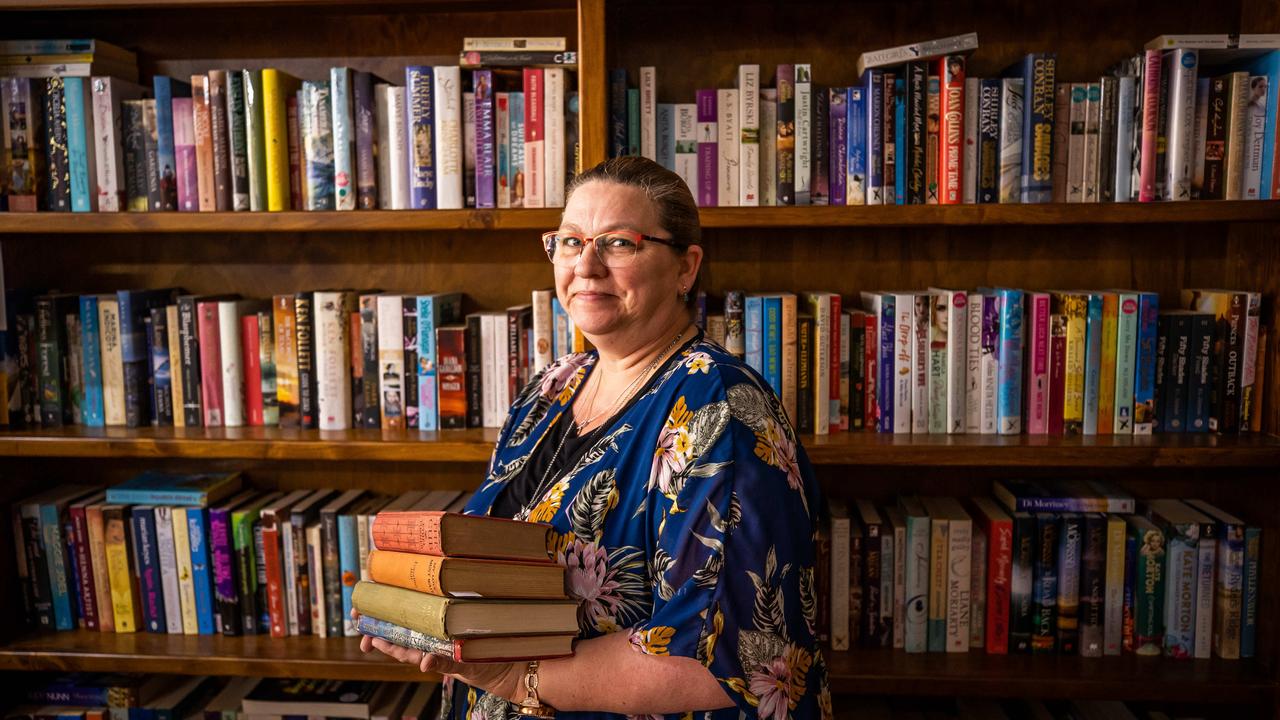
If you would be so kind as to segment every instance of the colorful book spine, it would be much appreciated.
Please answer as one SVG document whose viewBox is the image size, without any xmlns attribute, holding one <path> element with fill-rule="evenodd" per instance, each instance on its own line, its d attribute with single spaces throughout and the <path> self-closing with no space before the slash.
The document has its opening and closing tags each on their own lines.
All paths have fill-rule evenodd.
<svg viewBox="0 0 1280 720">
<path fill-rule="evenodd" d="M 104 552 L 106 560 L 115 633 L 136 633 L 140 619 L 139 613 L 140 605 L 130 567 L 130 558 L 133 554 L 131 519 L 128 509 L 119 505 L 107 505 L 102 508 L 104 531 Z"/>
<path fill-rule="evenodd" d="M 998 297 L 992 293 L 982 293 L 982 321 L 980 363 L 981 369 L 979 423 L 981 434 L 996 434 L 999 426 L 998 404 L 1000 383 L 999 376 L 1000 326 Z"/>
<path fill-rule="evenodd" d="M 1002 119 L 1001 104 L 1002 85 L 999 78 L 984 78 L 980 80 L 978 95 L 974 100 L 978 103 L 978 115 L 977 160 L 978 164 L 976 201 L 981 204 L 1000 202 L 1001 182 L 1001 123 Z"/>
<path fill-rule="evenodd" d="M 1086 435 L 1095 435 L 1098 431 L 1098 415 L 1100 394 L 1103 333 L 1103 297 L 1101 293 L 1085 293 L 1086 300 L 1084 386 L 1082 432 Z"/>
<path fill-rule="evenodd" d="M 209 144 L 211 173 L 213 184 L 213 209 L 220 212 L 233 211 L 231 154 L 228 106 L 227 98 L 229 78 L 236 73 L 224 70 L 210 70 L 208 74 L 207 89 L 211 144 Z"/>
<path fill-rule="evenodd" d="M 1052 143 L 1054 115 L 1056 56 L 1052 53 L 1031 53 L 1024 58 L 1022 75 L 1025 95 L 1024 113 L 1022 124 L 1022 153 L 1021 202 L 1026 203 L 1050 202 L 1052 198 Z"/>
<path fill-rule="evenodd" d="M 928 642 L 928 627 L 927 623 L 929 596 L 931 523 L 929 517 L 918 506 L 914 511 L 903 507 L 906 518 L 906 528 L 907 550 L 904 570 L 906 621 L 904 632 L 904 650 L 909 653 L 921 653 L 926 651 Z"/>
<path fill-rule="evenodd" d="M 1150 435 L 1153 429 L 1156 408 L 1154 398 L 1156 379 L 1156 359 L 1157 327 L 1159 312 L 1159 298 L 1157 293 L 1142 292 L 1137 294 L 1138 305 L 1136 350 L 1134 362 L 1133 401 L 1133 433 L 1137 435 Z"/>
<path fill-rule="evenodd" d="M 1047 293 L 1033 292 L 1027 294 L 1026 301 L 1028 306 L 1029 322 L 1028 353 L 1027 430 L 1028 434 L 1045 434 L 1049 433 L 1050 361 L 1050 297 Z"/>
<path fill-rule="evenodd" d="M 241 635 L 242 629 L 242 617 L 238 592 L 237 569 L 234 559 L 234 544 L 231 525 L 231 514 L 227 505 L 209 509 L 208 544 L 213 571 L 215 631 L 227 636 Z"/>
<path fill-rule="evenodd" d="M 741 206 L 760 206 L 761 165 L 760 160 L 761 143 L 760 92 L 760 65 L 747 64 L 738 66 L 737 86 L 738 94 L 738 114 L 740 126 L 738 176 L 739 195 L 737 204 Z M 841 188 L 843 191 L 843 175 L 841 175 Z M 832 142 L 833 152 L 836 145 Z M 771 133 L 774 128 L 767 128 Z M 834 133 L 833 121 L 831 128 Z"/>
<path fill-rule="evenodd" d="M 199 211 L 199 171 L 197 155 L 192 104 L 192 98 L 176 98 L 173 102 L 174 115 L 172 119 L 174 150 L 176 161 L 174 180 L 177 186 L 177 209 L 189 213 Z"/>
<path fill-rule="evenodd" d="M 847 180 L 849 173 L 848 163 L 849 155 L 849 100 L 848 87 L 829 88 L 828 95 L 828 128 L 829 148 L 828 175 L 830 179 L 830 204 L 834 206 L 843 206 L 848 204 Z"/>
<path fill-rule="evenodd" d="M 405 122 L 408 140 L 408 166 L 410 209 L 435 209 L 437 185 L 435 152 L 434 89 L 433 68 L 428 66 L 410 66 L 405 69 L 406 118 Z"/>
<path fill-rule="evenodd" d="M 1032 614 L 1030 648 L 1033 654 L 1045 653 L 1050 654 L 1056 651 L 1056 633 L 1058 585 L 1058 555 L 1059 523 L 1053 513 L 1035 513 L 1035 536 L 1032 593 Z"/>
<path fill-rule="evenodd" d="M 173 100 L 178 99 L 189 99 L 191 95 L 191 86 L 187 83 L 165 76 L 156 75 L 153 79 L 153 89 L 156 111 L 156 135 L 157 139 L 156 152 L 160 180 L 161 204 L 157 207 L 153 205 L 152 209 L 170 211 L 179 209 L 178 187 L 175 180 L 178 169 L 175 139 L 175 114 Z M 190 106 L 185 104 L 186 116 L 190 116 Z"/>
<path fill-rule="evenodd" d="M 349 510 L 338 516 L 339 567 L 341 585 L 342 635 L 353 638 L 359 634 L 351 617 L 352 603 L 352 595 L 355 584 L 360 575 L 360 561 L 355 516 Z"/>
<path fill-rule="evenodd" d="M 337 137 L 333 126 L 334 108 L 331 83 L 327 80 L 303 82 L 298 110 L 302 145 L 302 158 L 301 181 L 304 185 L 305 205 L 306 210 L 336 210 L 335 158 Z M 349 177 L 346 192 L 350 199 Z"/>
<path fill-rule="evenodd" d="M 964 137 L 965 85 L 965 69 L 964 56 L 953 55 L 939 58 L 936 71 L 940 79 L 940 93 L 938 180 L 939 184 L 938 203 L 943 204 L 960 204 L 963 199 L 962 181 L 964 177 L 963 158 Z M 1052 127 L 1052 112 L 1048 127 Z"/>
<path fill-rule="evenodd" d="M 132 507 L 132 527 L 134 542 L 136 566 L 135 570 L 140 596 L 143 622 L 146 630 L 153 633 L 166 633 L 165 601 L 160 574 L 159 554 L 156 542 L 156 533 L 154 507 L 141 505 Z"/>
<path fill-rule="evenodd" d="M 272 67 L 261 71 L 262 97 L 262 142 L 264 154 L 264 177 L 266 197 L 266 210 L 274 212 L 289 210 L 293 206 L 290 173 L 288 133 L 289 127 L 287 116 L 288 98 L 295 97 L 301 86 L 300 80 Z"/>
<path fill-rule="evenodd" d="M 83 295 L 79 298 L 84 384 L 83 422 L 87 427 L 103 427 L 105 423 L 103 399 L 103 366 L 101 356 L 101 344 L 99 302 L 96 295 Z"/>
<path fill-rule="evenodd" d="M 999 355 L 998 359 L 999 385 L 997 400 L 998 434 L 1017 434 L 1021 433 L 1022 357 L 1023 292 L 1015 289 L 997 289 L 999 320 Z"/>
<path fill-rule="evenodd" d="M 213 577 L 211 571 L 208 541 L 209 537 L 206 511 L 200 508 L 191 507 L 186 509 L 185 518 L 186 523 L 192 583 L 194 590 L 194 605 L 197 622 L 197 632 L 202 635 L 212 634 L 219 631 L 214 621 Z"/>
<path fill-rule="evenodd" d="M 357 161 L 356 138 L 357 133 L 353 81 L 353 71 L 346 67 L 334 67 L 330 69 L 328 84 L 331 115 L 330 123 L 333 160 L 333 186 L 334 208 L 338 210 L 355 210 L 357 203 Z"/>
<path fill-rule="evenodd" d="M 93 100 L 91 79 L 87 77 L 65 77 L 64 82 L 71 208 L 71 212 L 93 212 L 99 210 L 99 204 L 96 142 L 98 133 L 93 124 Z"/>
<path fill-rule="evenodd" d="M 154 511 L 155 533 L 155 541 L 158 560 L 158 574 L 165 607 L 162 621 L 166 633 L 173 635 L 184 635 L 184 625 L 182 599 L 179 578 L 173 523 L 173 508 L 166 506 L 155 506 Z"/>
<path fill-rule="evenodd" d="M 850 86 L 848 90 L 847 126 L 848 130 L 845 189 L 846 197 L 846 205 L 867 205 L 868 163 L 868 117 L 866 87 Z"/>
<path fill-rule="evenodd" d="M 707 207 L 717 206 L 719 181 L 718 174 L 719 163 L 718 158 L 717 94 L 715 90 L 697 90 L 697 173 L 698 183 L 696 197 L 700 206 Z"/>
<path fill-rule="evenodd" d="M 195 153 L 197 174 L 195 188 L 197 199 L 197 210 L 204 212 L 216 211 L 214 180 L 214 155 L 210 90 L 208 75 L 191 75 L 193 91 L 190 105 L 193 143 Z"/>
<path fill-rule="evenodd" d="M 1060 295 L 1065 327 L 1065 344 L 1063 410 L 1062 420 L 1064 433 L 1068 435 L 1078 435 L 1082 433 L 1083 424 L 1087 343 L 1087 296 L 1079 293 L 1066 293 Z"/>
</svg>

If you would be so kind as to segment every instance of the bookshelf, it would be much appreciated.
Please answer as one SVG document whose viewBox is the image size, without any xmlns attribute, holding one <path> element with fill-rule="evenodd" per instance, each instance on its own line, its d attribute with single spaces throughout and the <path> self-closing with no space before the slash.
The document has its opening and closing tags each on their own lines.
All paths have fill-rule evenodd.
<svg viewBox="0 0 1280 720">
<path fill-rule="evenodd" d="M 1264 558 L 1280 558 L 1280 346 L 1274 309 L 1280 290 L 1280 201 L 1152 204 L 775 208 L 712 208 L 702 210 L 710 266 L 703 284 L 709 293 L 822 287 L 847 296 L 879 286 L 1136 287 L 1158 291 L 1167 304 L 1189 286 L 1248 287 L 1265 292 L 1263 324 L 1272 329 L 1267 363 L 1265 435 L 1243 437 L 1053 438 L 847 434 L 803 440 L 828 494 L 885 499 L 898 492 L 969 494 L 985 491 L 994 476 L 1094 477 L 1122 482 L 1141 498 L 1186 492 L 1221 504 L 1264 528 Z M 983 41 L 970 72 L 990 76 L 1030 49 L 1057 49 L 1060 80 L 1088 80 L 1159 32 L 1280 32 L 1280 7 L 1268 0 L 1170 1 L 1160 6 L 1168 23 L 1153 23 L 1149 3 L 1089 0 L 1058 6 L 1011 0 L 994 9 L 978 3 L 811 2 L 627 0 L 383 0 L 367 3 L 336 0 L 0 0 L 0 37 L 100 37 L 139 51 L 140 74 L 184 74 L 217 66 L 275 65 L 300 76 L 343 62 L 383 73 L 408 62 L 453 63 L 466 35 L 565 35 L 578 51 L 583 166 L 606 157 L 607 68 L 656 65 L 661 102 L 689 101 L 698 87 L 731 87 L 736 64 L 757 61 L 766 72 L 779 62 L 812 61 L 819 83 L 850 83 L 857 51 L 973 29 Z M 395 291 L 455 288 L 468 294 L 468 311 L 525 303 L 530 289 L 550 285 L 550 269 L 536 244 L 538 232 L 556 226 L 559 210 L 316 213 L 0 215 L 8 285 L 94 290 L 178 284 L 195 292 L 269 293 L 355 285 Z M 6 503 L 50 482 L 123 477 L 144 468 L 242 467 L 263 487 L 471 487 L 480 479 L 496 430 L 383 436 L 379 431 L 69 429 L 0 434 L 1 500 Z M 880 650 L 826 651 L 836 693 L 1076 697 L 1230 703 L 1247 715 L 1280 718 L 1280 563 L 1264 561 L 1257 659 L 1237 662 L 959 655 L 914 655 Z M 406 680 L 417 670 L 360 654 L 353 640 L 132 636 L 78 632 L 28 635 L 9 626 L 0 631 L 0 670 L 117 670 Z M 0 542 L 0 573 L 13 573 L 12 539 Z M 0 593 L 0 612 L 12 610 L 16 598 Z"/>
</svg>

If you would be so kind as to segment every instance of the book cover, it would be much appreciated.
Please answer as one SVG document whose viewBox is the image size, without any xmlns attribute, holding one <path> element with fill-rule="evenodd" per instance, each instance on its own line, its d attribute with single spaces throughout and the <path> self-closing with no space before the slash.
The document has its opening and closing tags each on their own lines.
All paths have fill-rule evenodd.
<svg viewBox="0 0 1280 720">
<path fill-rule="evenodd" d="M 1100 399 L 1103 327 L 1103 294 L 1095 292 L 1084 293 L 1086 299 L 1084 381 L 1082 433 L 1086 435 L 1094 435 L 1098 433 L 1098 414 Z"/>
<path fill-rule="evenodd" d="M 1133 403 L 1134 412 L 1133 421 L 1133 434 L 1138 435 L 1150 435 L 1153 428 L 1156 408 L 1154 403 L 1157 326 L 1159 311 L 1159 297 L 1156 293 L 1138 292 L 1137 336 L 1133 390 L 1134 394 Z"/>
<path fill-rule="evenodd" d="M 266 206 L 260 209 L 276 212 L 291 209 L 291 198 L 288 155 L 288 129 L 286 99 L 295 96 L 302 86 L 300 80 L 278 69 L 266 68 L 261 71 L 261 102 L 263 162 Z M 257 155 L 250 140 L 250 151 L 253 156 Z M 250 163 L 258 162 L 254 156 Z M 251 186 L 253 176 L 251 168 Z"/>
<path fill-rule="evenodd" d="M 318 428 L 318 411 L 316 363 L 316 325 L 313 293 L 301 292 L 293 296 L 294 316 L 293 314 L 295 347 L 294 356 L 297 370 L 298 426 L 304 429 Z"/>
<path fill-rule="evenodd" d="M 1023 151 L 1024 83 L 1022 78 L 1005 78 L 1001 80 L 999 139 L 999 190 L 998 197 L 1000 203 L 1021 203 L 1023 174 L 1022 165 L 1024 155 Z"/>
<path fill-rule="evenodd" d="M 165 600 L 159 566 L 159 554 L 156 537 L 154 507 L 146 505 L 134 505 L 132 509 L 132 521 L 133 547 L 136 551 L 134 572 L 140 592 L 141 612 L 144 628 L 151 633 L 166 633 L 165 610 Z"/>
<path fill-rule="evenodd" d="M 334 115 L 331 81 L 302 81 L 300 100 L 298 110 L 302 150 L 301 180 L 305 185 L 305 210 L 336 210 L 335 155 L 336 134 L 332 123 Z M 349 199 L 350 187 L 344 188 Z"/>
<path fill-rule="evenodd" d="M 848 131 L 845 187 L 846 197 L 846 205 L 867 205 L 868 163 L 868 153 L 870 149 L 868 143 L 868 131 L 869 111 L 867 107 L 867 91 L 865 86 L 850 86 L 848 90 Z"/>
<path fill-rule="evenodd" d="M 1058 572 L 1056 610 L 1057 651 L 1064 656 L 1079 653 L 1081 609 L 1081 572 L 1083 537 L 1083 517 L 1075 513 L 1064 513 L 1059 516 L 1059 533 L 1057 567 Z"/>
<path fill-rule="evenodd" d="M 996 289 L 999 330 L 997 411 L 999 434 L 1017 434 L 1021 432 L 1022 344 L 1023 298 L 1020 289 Z"/>
<path fill-rule="evenodd" d="M 960 204 L 963 199 L 962 181 L 964 177 L 963 157 L 965 104 L 964 90 L 965 86 L 965 70 L 964 57 L 960 55 L 950 55 L 938 60 L 937 71 L 940 81 L 939 95 L 940 99 L 938 158 L 938 179 L 939 185 L 938 200 L 939 204 Z M 1049 127 L 1052 128 L 1052 112 L 1049 116 Z"/>
<path fill-rule="evenodd" d="M 976 201 L 983 204 L 1000 202 L 1001 191 L 1003 134 L 1001 126 L 1003 117 L 1002 102 L 1003 88 L 1002 81 L 997 78 L 984 78 L 980 80 L 978 96 L 974 99 L 978 105 L 978 141 L 977 160 L 978 164 Z"/>
<path fill-rule="evenodd" d="M 1118 314 L 1116 341 L 1114 410 L 1112 430 L 1114 434 L 1133 434 L 1134 400 L 1137 349 L 1138 345 L 1139 301 L 1137 294 L 1130 292 L 1118 292 L 1117 296 Z"/>
<path fill-rule="evenodd" d="M 1024 203 L 1050 202 L 1052 193 L 1051 177 L 1056 63 L 1056 55 L 1052 53 L 1030 53 L 1023 60 L 1021 73 L 1025 95 L 1022 130 L 1021 187 L 1020 201 Z"/>
</svg>

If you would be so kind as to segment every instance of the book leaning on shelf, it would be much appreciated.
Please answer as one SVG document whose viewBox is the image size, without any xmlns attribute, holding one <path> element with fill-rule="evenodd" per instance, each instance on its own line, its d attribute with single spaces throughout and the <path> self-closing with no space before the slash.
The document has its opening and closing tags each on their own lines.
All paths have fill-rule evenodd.
<svg viewBox="0 0 1280 720">
<path fill-rule="evenodd" d="M 577 603 L 565 599 L 564 569 L 547 558 L 545 525 L 492 518 L 436 512 L 382 512 L 373 520 L 372 533 L 375 546 L 369 557 L 369 581 L 356 585 L 352 605 L 360 615 L 356 627 L 361 633 L 407 647 L 446 656 L 458 661 L 491 661 L 553 657 L 571 654 L 577 627 Z"/>
</svg>

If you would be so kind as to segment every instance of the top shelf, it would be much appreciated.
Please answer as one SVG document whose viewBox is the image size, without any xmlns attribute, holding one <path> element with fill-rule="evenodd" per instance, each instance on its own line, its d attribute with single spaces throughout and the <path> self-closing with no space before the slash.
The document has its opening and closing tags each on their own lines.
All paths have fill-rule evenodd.
<svg viewBox="0 0 1280 720">
<path fill-rule="evenodd" d="M 362 4 L 351 0 L 0 0 L 0 10 L 29 11 L 64 10 L 136 10 L 159 9 L 192 9 L 238 7 L 253 8 L 327 6 L 359 8 Z M 525 0 L 430 0 L 377 0 L 377 4 L 390 6 L 403 5 L 427 5 L 430 10 L 475 9 L 540 9 L 546 7 L 573 7 L 573 0 L 545 0 L 532 4 Z"/>
<path fill-rule="evenodd" d="M 837 207 L 706 208 L 700 212 L 703 228 L 794 228 L 948 226 L 1018 226 L 1266 222 L 1280 222 L 1280 200 L 1263 201 L 1219 201 L 1160 203 L 869 206 Z M 0 234 L 133 233 L 323 232 L 545 230 L 558 226 L 561 208 L 481 210 L 262 212 L 72 213 L 0 213 Z"/>
</svg>

